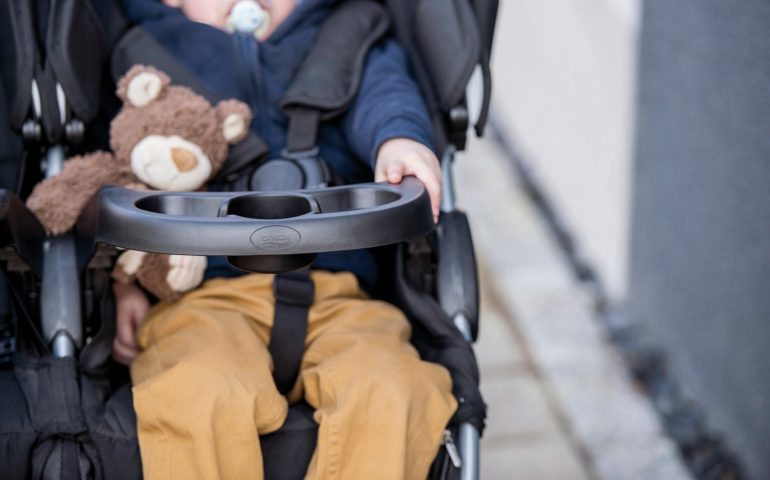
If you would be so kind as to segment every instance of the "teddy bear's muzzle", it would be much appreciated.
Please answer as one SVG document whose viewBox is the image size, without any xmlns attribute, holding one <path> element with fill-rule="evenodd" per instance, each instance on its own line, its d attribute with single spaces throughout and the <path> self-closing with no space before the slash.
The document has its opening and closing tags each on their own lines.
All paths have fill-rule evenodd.
<svg viewBox="0 0 770 480">
<path fill-rule="evenodd" d="M 189 150 L 184 148 L 175 147 L 171 149 L 171 157 L 179 172 L 187 172 L 192 170 L 199 164 L 195 154 Z"/>
<path fill-rule="evenodd" d="M 142 182 L 155 189 L 174 191 L 189 191 L 199 189 L 208 179 L 212 170 L 212 163 L 199 146 L 192 142 L 178 136 L 149 135 L 137 143 L 131 151 L 131 166 L 134 173 Z"/>
</svg>

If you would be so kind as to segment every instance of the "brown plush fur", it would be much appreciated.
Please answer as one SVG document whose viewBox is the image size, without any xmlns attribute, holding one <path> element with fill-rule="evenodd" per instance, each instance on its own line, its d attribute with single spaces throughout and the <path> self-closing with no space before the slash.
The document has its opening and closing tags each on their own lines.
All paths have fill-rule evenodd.
<svg viewBox="0 0 770 480">
<path fill-rule="evenodd" d="M 27 202 L 28 208 L 36 215 L 47 232 L 52 235 L 62 234 L 72 227 L 87 202 L 103 185 L 112 184 L 124 185 L 133 179 L 134 177 L 127 165 L 117 162 L 111 154 L 104 152 L 96 152 L 89 155 L 74 157 L 66 162 L 60 174 L 53 178 L 47 179 L 36 185 Z"/>
<path fill-rule="evenodd" d="M 251 113 L 246 105 L 234 100 L 226 100 L 213 107 L 209 102 L 186 87 L 170 85 L 170 77 L 152 67 L 136 65 L 118 83 L 117 94 L 124 102 L 122 110 L 112 121 L 110 132 L 110 143 L 114 154 L 98 152 L 66 161 L 60 174 L 37 185 L 27 201 L 27 205 L 37 216 L 48 233 L 54 235 L 62 234 L 71 228 L 87 202 L 101 187 L 110 184 L 125 186 L 140 182 L 131 170 L 131 154 L 134 147 L 148 135 L 178 136 L 198 145 L 212 163 L 211 178 L 217 174 L 226 160 L 229 146 L 245 138 L 251 119 Z M 181 292 L 173 292 L 166 283 L 169 264 L 167 256 L 158 254 L 146 255 L 137 277 L 144 286 L 161 299 L 177 298 Z M 160 77 L 161 89 L 158 96 L 142 107 L 135 107 L 128 99 L 128 87 L 131 80 L 141 73 L 153 73 Z M 229 142 L 224 138 L 223 126 L 225 119 L 232 113 L 242 114 L 247 130 Z M 114 273 L 121 280 L 131 280 L 123 271 Z"/>
<path fill-rule="evenodd" d="M 178 292 L 173 290 L 166 281 L 167 276 L 170 270 L 169 255 L 150 253 L 145 256 L 141 266 L 135 275 L 141 285 L 160 299 L 166 301 L 172 301 L 177 299 L 185 292 Z"/>
<path fill-rule="evenodd" d="M 112 271 L 111 276 L 114 281 L 124 284 L 128 284 L 133 283 L 134 277 L 126 272 L 120 265 L 116 263 Z"/>
<path fill-rule="evenodd" d="M 111 127 L 110 145 L 117 158 L 128 160 L 132 150 L 138 142 L 149 135 L 178 136 L 195 142 L 211 160 L 214 171 L 218 171 L 226 159 L 228 145 L 222 134 L 221 122 L 218 114 L 204 98 L 194 94 L 187 87 L 170 86 L 160 97 L 146 106 L 139 108 L 127 104 L 113 120 Z"/>
</svg>

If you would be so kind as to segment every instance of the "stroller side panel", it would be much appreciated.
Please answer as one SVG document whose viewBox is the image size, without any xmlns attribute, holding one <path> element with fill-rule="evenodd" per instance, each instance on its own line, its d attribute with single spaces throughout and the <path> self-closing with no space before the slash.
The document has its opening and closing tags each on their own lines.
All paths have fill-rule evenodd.
<svg viewBox="0 0 770 480">
<path fill-rule="evenodd" d="M 2 421 L 0 425 L 0 470 L 5 478 L 16 479 L 29 478 L 31 466 L 29 459 L 31 450 L 37 439 L 37 435 L 31 423 L 26 407 L 26 401 L 15 377 L 13 370 L 0 370 L 0 417 Z"/>
</svg>

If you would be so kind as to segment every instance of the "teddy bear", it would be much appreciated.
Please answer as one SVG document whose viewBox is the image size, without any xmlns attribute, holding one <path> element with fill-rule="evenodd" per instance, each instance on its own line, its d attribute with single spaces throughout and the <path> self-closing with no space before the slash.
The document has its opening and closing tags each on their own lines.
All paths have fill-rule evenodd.
<svg viewBox="0 0 770 480">
<path fill-rule="evenodd" d="M 121 110 L 110 125 L 110 145 L 113 153 L 100 151 L 67 160 L 59 174 L 37 184 L 27 201 L 27 206 L 38 218 L 49 235 L 59 235 L 71 229 L 89 199 L 104 185 L 115 185 L 144 190 L 176 191 L 194 191 L 203 189 L 206 183 L 218 173 L 227 158 L 229 148 L 247 136 L 252 114 L 244 103 L 234 100 L 224 100 L 214 106 L 187 87 L 172 85 L 168 76 L 153 67 L 136 65 L 118 82 L 117 95 L 124 102 Z M 173 300 L 200 284 L 206 265 L 205 257 L 149 253 L 127 250 L 119 256 L 112 275 L 115 280 L 126 283 L 136 280 L 147 290 L 161 300 Z"/>
</svg>

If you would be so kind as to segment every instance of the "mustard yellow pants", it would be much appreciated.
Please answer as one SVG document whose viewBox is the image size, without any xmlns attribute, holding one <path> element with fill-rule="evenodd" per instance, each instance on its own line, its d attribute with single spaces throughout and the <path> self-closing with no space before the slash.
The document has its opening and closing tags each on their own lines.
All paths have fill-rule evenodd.
<svg viewBox="0 0 770 480">
<path fill-rule="evenodd" d="M 267 347 L 274 313 L 273 276 L 254 274 L 232 279 L 212 279 L 177 302 L 154 306 L 137 337 L 143 351 L 131 366 L 135 407 L 145 479 L 263 479 L 259 436 L 279 429 L 286 417 L 288 405 L 303 398 L 315 409 L 314 418 L 319 425 L 317 448 L 307 472 L 307 479 L 424 479 L 441 443 L 444 428 L 456 408 L 449 375 L 443 367 L 421 361 L 409 342 L 410 328 L 401 311 L 389 304 L 368 299 L 360 290 L 355 277 L 348 273 L 313 272 L 315 299 L 309 313 L 309 326 L 300 376 L 288 399 L 277 391 L 271 376 L 272 362 Z"/>
</svg>

